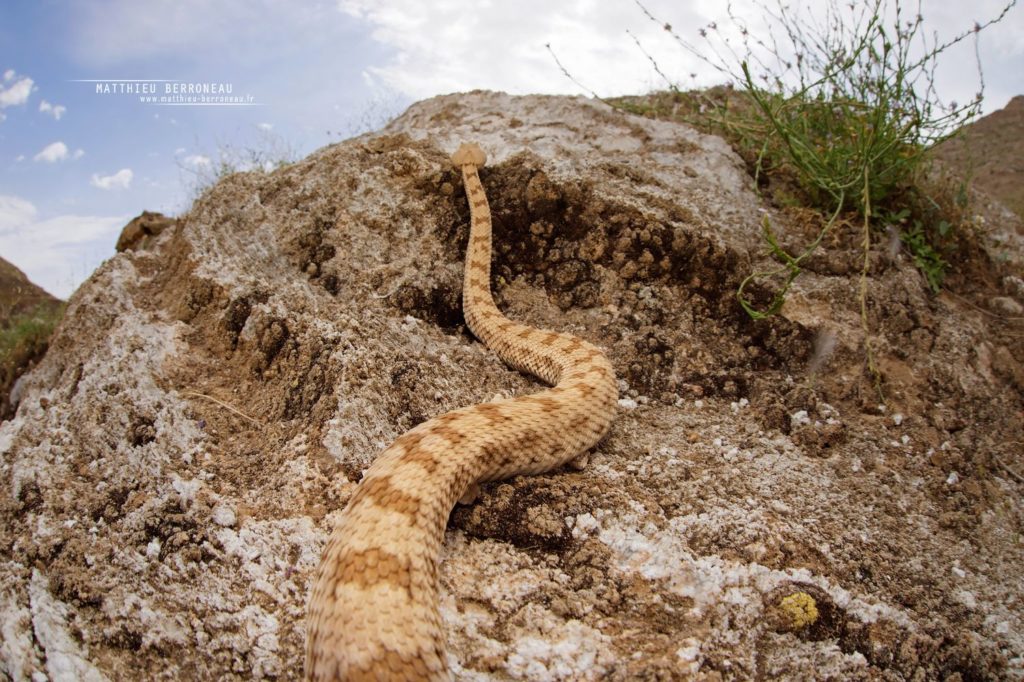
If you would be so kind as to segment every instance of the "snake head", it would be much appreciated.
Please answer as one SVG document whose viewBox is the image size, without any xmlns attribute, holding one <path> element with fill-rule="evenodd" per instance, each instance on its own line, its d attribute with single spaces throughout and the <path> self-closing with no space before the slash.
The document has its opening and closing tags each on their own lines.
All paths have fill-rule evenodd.
<svg viewBox="0 0 1024 682">
<path fill-rule="evenodd" d="M 487 157 L 484 151 L 475 143 L 462 143 L 458 149 L 452 154 L 451 159 L 452 163 L 458 168 L 468 165 L 478 166 L 483 166 L 486 162 Z"/>
</svg>

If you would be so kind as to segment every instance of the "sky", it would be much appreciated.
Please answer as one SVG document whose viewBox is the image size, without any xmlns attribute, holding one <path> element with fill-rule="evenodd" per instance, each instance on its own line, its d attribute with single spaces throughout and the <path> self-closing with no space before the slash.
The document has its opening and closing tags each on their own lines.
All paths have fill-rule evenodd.
<svg viewBox="0 0 1024 682">
<path fill-rule="evenodd" d="M 701 33 L 735 26 L 718 0 L 631 0 L 501 1 L 487 0 L 5 0 L 0 6 L 0 256 L 18 266 L 37 284 L 64 299 L 113 251 L 122 226 L 145 209 L 181 215 L 223 162 L 241 169 L 304 156 L 320 147 L 380 127 L 412 103 L 431 96 L 481 88 L 520 94 L 640 94 L 667 86 L 647 55 L 671 81 L 685 88 L 722 83 L 724 75 L 685 50 L 663 28 L 667 22 L 681 39 L 704 51 Z M 979 51 L 984 69 L 986 113 L 1002 108 L 1013 95 L 1024 94 L 1024 9 L 1015 6 L 1001 22 L 980 33 Z M 1004 1 L 922 0 L 925 34 L 945 40 L 999 14 Z M 979 89 L 971 40 L 944 54 L 935 76 L 941 101 L 969 101 Z M 737 0 L 732 6 L 752 35 L 759 35 L 761 13 L 751 0 Z M 799 16 L 818 17 L 825 0 L 789 4 Z M 578 82 L 569 79 L 555 61 L 553 53 Z"/>
</svg>

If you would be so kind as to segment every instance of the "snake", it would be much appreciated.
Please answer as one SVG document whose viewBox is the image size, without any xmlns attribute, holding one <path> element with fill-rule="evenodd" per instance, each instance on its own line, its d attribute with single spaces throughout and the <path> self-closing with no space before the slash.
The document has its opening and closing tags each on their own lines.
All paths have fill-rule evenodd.
<svg viewBox="0 0 1024 682">
<path fill-rule="evenodd" d="M 487 156 L 478 144 L 463 143 L 450 159 L 461 173 L 470 211 L 470 228 L 465 260 L 462 298 L 465 321 L 472 334 L 513 368 L 534 376 L 551 386 L 542 392 L 464 407 L 420 423 L 393 442 L 368 467 L 331 532 L 316 573 L 307 608 L 305 671 L 306 680 L 451 680 L 451 675 L 439 602 L 440 552 L 449 515 L 457 502 L 471 503 L 479 493 L 481 483 L 547 472 L 567 464 L 581 470 L 589 460 L 588 451 L 609 432 L 619 397 L 613 364 L 597 346 L 572 334 L 540 329 L 508 319 L 498 309 L 491 294 L 492 218 L 479 170 Z"/>
</svg>

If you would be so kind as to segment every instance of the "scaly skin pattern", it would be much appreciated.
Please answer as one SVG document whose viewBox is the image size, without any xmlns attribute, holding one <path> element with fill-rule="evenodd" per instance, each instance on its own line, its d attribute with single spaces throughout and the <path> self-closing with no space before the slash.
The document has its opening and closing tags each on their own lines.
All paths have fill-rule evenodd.
<svg viewBox="0 0 1024 682">
<path fill-rule="evenodd" d="M 400 437 L 369 466 L 327 543 L 310 598 L 307 623 L 306 678 L 314 680 L 449 680 L 443 624 L 439 611 L 439 554 L 448 517 L 456 501 L 473 496 L 477 484 L 523 474 L 539 474 L 568 463 L 585 466 L 587 451 L 607 433 L 616 408 L 617 388 L 613 367 L 598 347 L 568 334 L 541 330 L 509 320 L 496 309 L 490 290 L 492 224 L 488 204 L 477 170 L 487 160 L 479 146 L 464 143 L 451 159 L 462 172 L 471 211 L 471 228 L 466 257 L 463 297 L 464 316 L 472 332 L 507 363 L 554 386 L 540 393 L 463 408 L 424 422 Z"/>
</svg>

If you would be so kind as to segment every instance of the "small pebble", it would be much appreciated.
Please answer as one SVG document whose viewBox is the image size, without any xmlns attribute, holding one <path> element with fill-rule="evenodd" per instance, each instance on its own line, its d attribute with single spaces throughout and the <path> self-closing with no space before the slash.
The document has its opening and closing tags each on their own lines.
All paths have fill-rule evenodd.
<svg viewBox="0 0 1024 682">
<path fill-rule="evenodd" d="M 234 510 L 229 505 L 223 504 L 217 504 L 213 510 L 211 516 L 214 523 L 223 527 L 230 527 L 234 525 L 236 521 L 236 515 Z"/>
<path fill-rule="evenodd" d="M 990 307 L 995 312 L 1004 314 L 1010 316 L 1020 316 L 1024 311 L 1024 307 L 1014 299 L 1009 297 L 1002 296 L 1000 297 L 995 297 L 990 300 Z"/>
</svg>

